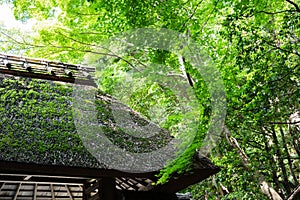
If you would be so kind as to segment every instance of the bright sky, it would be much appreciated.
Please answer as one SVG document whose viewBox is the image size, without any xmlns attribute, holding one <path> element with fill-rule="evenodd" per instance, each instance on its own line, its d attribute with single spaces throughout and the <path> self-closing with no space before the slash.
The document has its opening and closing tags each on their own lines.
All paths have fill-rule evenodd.
<svg viewBox="0 0 300 200">
<path fill-rule="evenodd" d="M 35 22 L 35 20 L 28 20 L 28 22 L 27 23 L 23 23 L 19 21 L 15 20 L 12 9 L 10 8 L 13 7 L 7 4 L 3 4 L 1 5 L 0 6 L 0 25 L 4 25 L 7 28 L 20 28 L 21 30 L 28 31 L 31 29 Z"/>
</svg>

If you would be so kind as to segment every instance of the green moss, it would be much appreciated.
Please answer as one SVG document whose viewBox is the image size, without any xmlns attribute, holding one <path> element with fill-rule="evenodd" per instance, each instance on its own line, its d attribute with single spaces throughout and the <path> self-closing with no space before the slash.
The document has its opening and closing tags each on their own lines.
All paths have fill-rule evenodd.
<svg viewBox="0 0 300 200">
<path fill-rule="evenodd" d="M 55 83 L 49 81 L 33 80 L 22 78 L 18 79 L 12 78 L 5 78 L 0 81 L 0 117 L 1 121 L 0 126 L 0 160 L 10 161 L 29 162 L 44 164 L 52 164 L 74 166 L 99 167 L 103 167 L 84 147 L 80 138 L 77 133 L 72 117 L 71 100 L 72 89 L 70 85 L 63 85 Z"/>
<path fill-rule="evenodd" d="M 82 114 L 84 109 L 91 109 L 96 106 L 98 122 L 105 134 L 111 141 L 114 145 L 131 152 L 150 152 L 164 146 L 172 139 L 168 133 L 161 128 L 159 133 L 149 138 L 136 137 L 132 134 L 126 132 L 123 128 L 118 126 L 114 118 L 112 111 L 114 109 L 113 98 L 100 91 L 97 94 L 97 98 L 95 102 L 85 99 L 81 102 L 79 107 L 74 110 L 74 103 L 72 97 L 72 86 L 70 85 L 56 83 L 49 81 L 7 77 L 4 79 L 0 79 L 0 117 L 1 121 L 0 126 L 0 160 L 9 161 L 30 162 L 44 164 L 48 164 L 89 167 L 105 167 L 93 157 L 85 147 L 77 131 L 78 125 L 74 123 L 74 115 L 78 116 L 83 119 L 81 123 L 86 121 L 87 116 Z M 133 126 L 140 126 L 149 125 L 147 121 L 121 103 L 120 112 L 128 112 L 132 119 L 128 123 Z M 98 139 L 98 129 L 93 130 L 89 124 L 83 123 L 87 128 L 87 134 L 83 137 L 88 137 L 88 140 L 93 141 Z M 81 90 L 80 95 L 85 95 L 92 91 L 95 96 L 95 90 Z"/>
</svg>

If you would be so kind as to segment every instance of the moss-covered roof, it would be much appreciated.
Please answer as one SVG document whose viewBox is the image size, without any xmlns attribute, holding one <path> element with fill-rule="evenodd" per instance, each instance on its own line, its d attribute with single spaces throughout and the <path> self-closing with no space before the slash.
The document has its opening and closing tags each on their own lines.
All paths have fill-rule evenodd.
<svg viewBox="0 0 300 200">
<path fill-rule="evenodd" d="M 1 153 L 0 158 L 2 160 L 24 162 L 32 162 L 42 164 L 50 164 L 71 166 L 92 167 L 106 167 L 99 163 L 86 149 L 79 136 L 74 122 L 72 110 L 72 86 L 69 84 L 61 84 L 53 81 L 37 80 L 29 78 L 20 78 L 5 76 L 0 77 L 0 117 L 3 121 L 0 125 L 0 149 Z M 98 121 L 104 131 L 106 136 L 109 137 L 113 144 L 123 149 L 136 153 L 152 151 L 162 147 L 171 139 L 168 132 L 157 128 L 161 133 L 149 138 L 139 138 L 126 133 L 116 125 L 111 109 L 111 103 L 116 100 L 110 96 L 98 91 L 97 100 Z M 142 118 L 136 113 L 120 103 L 119 109 L 129 113 L 133 120 L 128 125 L 132 127 L 146 124 L 150 122 Z M 97 134 L 89 132 L 89 137 L 93 138 Z M 151 126 L 156 127 L 153 123 Z"/>
<path fill-rule="evenodd" d="M 86 149 L 83 145 L 81 140 L 76 131 L 73 119 L 71 105 L 72 88 L 70 86 L 43 80 L 32 80 L 29 78 L 19 78 L 4 76 L 0 78 L 0 117 L 1 121 L 0 126 L 0 160 L 24 162 L 32 162 L 42 164 L 49 164 L 73 166 L 92 167 L 103 167 Z"/>
</svg>

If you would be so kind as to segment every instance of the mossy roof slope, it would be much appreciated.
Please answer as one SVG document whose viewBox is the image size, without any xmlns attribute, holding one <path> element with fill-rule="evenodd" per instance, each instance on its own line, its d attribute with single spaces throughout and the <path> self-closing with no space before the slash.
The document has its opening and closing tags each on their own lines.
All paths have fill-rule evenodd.
<svg viewBox="0 0 300 200">
<path fill-rule="evenodd" d="M 105 168 L 105 166 L 97 161 L 87 150 L 83 144 L 77 132 L 76 126 L 74 122 L 72 106 L 72 86 L 69 84 L 63 84 L 51 81 L 39 80 L 28 78 L 19 78 L 3 75 L 0 79 L 0 117 L 1 121 L 0 126 L 0 160 L 23 162 L 33 162 L 39 164 L 48 164 L 68 166 L 74 166 L 98 168 Z M 98 116 L 98 121 L 105 133 L 115 145 L 133 152 L 145 152 L 160 148 L 162 146 L 172 138 L 169 135 L 166 131 L 159 129 L 161 133 L 149 138 L 138 138 L 126 133 L 121 129 L 117 127 L 111 112 L 110 105 L 114 99 L 108 95 L 102 93 L 98 90 L 97 100 L 96 100 Z M 132 126 L 139 126 L 149 122 L 125 106 L 120 107 L 132 115 L 134 120 Z"/>
<path fill-rule="evenodd" d="M 0 159 L 7 161 L 30 162 L 41 164 L 47 164 L 90 167 L 103 167 L 100 163 L 95 160 L 84 147 L 77 133 L 73 120 L 71 106 L 71 100 L 72 88 L 66 85 L 63 85 L 48 81 L 38 80 L 31 80 L 27 78 L 2 77 L 0 79 L 0 117 L 1 121 L 0 126 Z"/>
</svg>

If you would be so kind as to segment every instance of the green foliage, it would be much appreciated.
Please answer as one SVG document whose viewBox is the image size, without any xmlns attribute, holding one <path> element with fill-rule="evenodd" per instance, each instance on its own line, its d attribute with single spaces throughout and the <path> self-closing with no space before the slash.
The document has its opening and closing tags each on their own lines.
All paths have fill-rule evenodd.
<svg viewBox="0 0 300 200">
<path fill-rule="evenodd" d="M 267 199 L 266 195 L 261 192 L 260 181 L 266 180 L 283 198 L 287 198 L 291 192 L 299 183 L 299 155 L 299 125 L 290 122 L 299 121 L 299 117 L 290 118 L 299 115 L 300 77 L 299 63 L 300 17 L 299 0 L 294 0 L 295 5 L 283 0 L 277 1 L 239 0 L 227 1 L 177 1 L 173 0 L 163 1 L 150 0 L 144 1 L 123 0 L 103 1 L 42 1 L 14 0 L 15 15 L 18 19 L 25 20 L 32 17 L 49 21 L 46 25 L 37 27 L 38 35 L 25 37 L 26 43 L 18 43 L 8 38 L 10 46 L 1 48 L 11 51 L 15 49 L 25 49 L 27 55 L 76 63 L 87 62 L 102 69 L 98 73 L 100 89 L 110 95 L 126 79 L 125 73 L 135 68 L 140 69 L 152 63 L 167 65 L 180 75 L 178 57 L 170 52 L 154 49 L 129 50 L 127 55 L 114 55 L 110 49 L 106 49 L 102 46 L 102 41 L 121 32 L 141 27 L 166 28 L 179 31 L 201 44 L 222 74 L 226 90 L 228 114 L 226 118 L 226 125 L 232 135 L 226 137 L 224 133 L 220 139 L 218 145 L 210 155 L 212 160 L 223 169 L 220 173 L 200 184 L 189 188 L 197 199 L 231 199 Z M 196 68 L 185 62 L 186 70 L 194 81 L 193 89 L 198 100 L 200 111 L 198 132 L 192 145 L 177 159 L 161 171 L 159 183 L 166 182 L 173 172 L 186 172 L 190 167 L 190 161 L 195 150 L 200 149 L 209 124 L 211 112 L 211 98 L 203 78 Z M 151 109 L 156 102 L 166 111 L 167 121 L 161 126 L 171 129 L 185 116 L 172 109 L 177 101 L 173 94 L 159 84 L 146 84 L 130 96 L 128 104 L 145 117 L 150 119 Z M 25 96 L 13 90 L 2 92 L 1 102 L 9 98 L 14 106 L 18 101 L 14 96 L 18 95 L 22 98 L 28 98 L 28 107 L 38 103 L 33 97 L 40 97 L 35 90 L 31 91 Z M 248 159 L 248 165 L 242 161 L 239 150 L 230 143 L 230 137 L 235 139 Z M 12 140 L 13 130 L 7 130 L 7 136 L 2 138 L 3 144 L 19 145 Z M 3 106 L 1 113 L 6 112 Z M 101 68 L 102 64 L 109 67 Z M 223 185 L 228 191 L 222 190 Z M 120 142 L 122 135 L 118 136 Z M 7 38 L 3 34 L 1 38 Z"/>
</svg>

